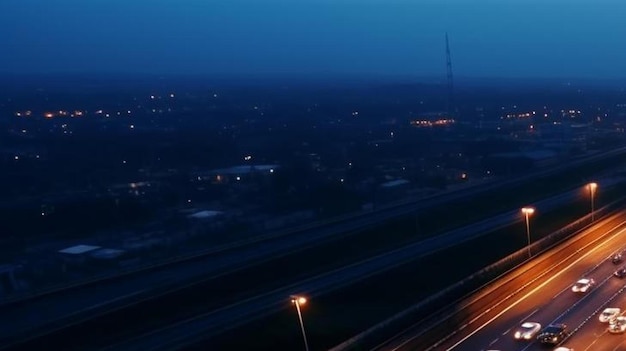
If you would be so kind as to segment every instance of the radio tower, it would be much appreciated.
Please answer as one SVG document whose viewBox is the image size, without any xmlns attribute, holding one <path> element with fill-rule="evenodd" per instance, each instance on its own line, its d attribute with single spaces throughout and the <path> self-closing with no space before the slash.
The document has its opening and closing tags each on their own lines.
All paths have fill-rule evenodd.
<svg viewBox="0 0 626 351">
<path fill-rule="evenodd" d="M 454 118 L 454 114 L 455 110 L 454 105 L 454 91 L 453 78 L 451 58 L 449 44 L 448 36 L 447 31 L 445 36 L 446 46 L 446 60 L 447 82 L 447 113 L 450 118 Z"/>
</svg>

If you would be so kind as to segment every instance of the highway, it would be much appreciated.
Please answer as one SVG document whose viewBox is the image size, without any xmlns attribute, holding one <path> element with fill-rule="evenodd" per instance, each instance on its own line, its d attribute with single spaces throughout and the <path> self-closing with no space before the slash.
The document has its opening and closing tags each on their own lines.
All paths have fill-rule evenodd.
<svg viewBox="0 0 626 351">
<path fill-rule="evenodd" d="M 621 214 L 616 218 L 598 223 L 591 229 L 594 235 L 607 233 L 606 237 L 587 247 L 581 247 L 563 262 L 553 262 L 554 270 L 542 277 L 528 276 L 528 282 L 538 277 L 538 283 L 518 293 L 501 305 L 489 307 L 489 311 L 467 311 L 478 316 L 474 322 L 468 325 L 458 326 L 458 330 L 452 330 L 448 338 L 434 347 L 416 344 L 411 336 L 403 335 L 376 349 L 381 350 L 454 350 L 458 351 L 493 350 L 512 350 L 529 351 L 546 349 L 535 340 L 527 341 L 515 341 L 513 335 L 514 331 L 522 322 L 529 321 L 540 323 L 544 326 L 554 323 L 565 323 L 572 334 L 561 344 L 576 350 L 620 350 L 626 347 L 624 336 L 605 333 L 607 325 L 598 322 L 598 313 L 607 307 L 615 307 L 626 308 L 626 281 L 613 276 L 614 271 L 626 263 L 615 265 L 609 260 L 613 254 L 626 250 L 626 214 Z M 581 277 L 593 278 L 598 284 L 586 294 L 578 294 L 571 291 L 571 286 Z"/>
<path fill-rule="evenodd" d="M 132 350 L 140 348 L 144 350 L 164 350 L 201 337 L 215 335 L 225 330 L 278 310 L 284 307 L 286 296 L 303 292 L 313 298 L 318 295 L 327 293 L 409 262 L 422 258 L 433 253 L 469 240 L 495 227 L 505 227 L 519 220 L 519 210 L 514 210 L 488 220 L 435 237 L 420 241 L 416 243 L 313 277 L 247 300 L 176 323 L 140 336 L 132 340 L 111 346 L 105 350 Z M 571 201 L 577 192 L 573 191 L 545 200 L 536 205 L 546 211 L 557 206 L 563 201 Z"/>
<path fill-rule="evenodd" d="M 366 228 L 390 218 L 413 212 L 423 207 L 440 204 L 487 190 L 493 190 L 519 181 L 549 174 L 566 168 L 557 168 L 522 177 L 502 183 L 492 184 L 435 197 L 430 202 L 398 204 L 369 213 L 356 216 L 350 216 L 349 221 L 338 220 L 321 226 L 315 224 L 290 235 L 271 236 L 213 251 L 196 255 L 180 261 L 172 262 L 118 277 L 62 289 L 24 300 L 5 304 L 0 307 L 0 343 L 10 338 L 36 335 L 37 328 L 58 327 L 71 323 L 79 323 L 100 313 L 150 298 L 162 293 L 164 289 L 182 289 L 200 278 L 207 280 L 290 253 L 296 252 L 355 232 L 362 228 Z M 517 210 L 495 218 L 465 228 L 446 239 L 438 238 L 436 242 L 440 244 L 460 239 L 467 240 L 489 229 L 494 229 L 519 220 Z M 545 203 L 546 208 L 566 201 L 574 196 L 570 194 L 558 196 Z M 591 156 L 592 159 L 600 159 L 608 155 L 607 154 Z M 620 154 L 625 151 L 621 149 L 611 154 Z M 469 233 L 470 227 L 475 228 Z"/>
<path fill-rule="evenodd" d="M 277 233 L 229 244 L 202 252 L 115 276 L 55 289 L 14 301 L 5 301 L 0 304 L 0 341 L 20 333 L 29 335 L 33 329 L 59 325 L 67 320 L 86 318 L 100 311 L 105 311 L 159 292 L 168 286 L 183 286 L 194 280 L 209 279 L 220 276 L 273 259 L 327 243 L 355 233 L 364 228 L 369 228 L 388 219 L 425 208 L 475 194 L 483 190 L 498 188 L 500 184 L 488 184 L 475 188 L 468 188 L 461 191 L 441 195 L 416 203 L 406 203 L 385 207 L 366 214 L 348 216 L 325 223 L 313 223 L 293 231 Z"/>
<path fill-rule="evenodd" d="M 198 254 L 176 262 L 160 265 L 115 278 L 67 288 L 13 303 L 0 305 L 0 341 L 20 335 L 29 335 L 38 328 L 53 327 L 90 318 L 97 314 L 159 294 L 169 287 L 183 288 L 191 282 L 200 279 L 207 280 L 259 264 L 264 261 L 338 239 L 344 236 L 389 218 L 414 211 L 420 206 L 401 205 L 361 216 L 351 217 L 351 221 L 342 221 L 332 222 L 325 226 L 312 226 L 292 235 L 269 236 L 236 245 L 232 245 L 207 253 Z M 457 238 L 468 240 L 487 231 L 508 225 L 519 219 L 518 213 L 513 211 L 495 218 L 480 222 L 457 231 Z M 538 204 L 544 212 L 577 196 L 576 191 L 571 191 Z M 466 191 L 433 198 L 433 203 L 442 203 L 474 192 L 478 189 L 470 189 Z M 607 187 L 619 181 L 619 179 L 606 179 L 602 181 L 602 187 Z"/>
<path fill-rule="evenodd" d="M 197 315 L 185 318 L 175 314 L 161 317 L 159 326 L 151 325 L 155 330 L 143 333 L 140 337 L 128 340 L 127 330 L 137 330 L 133 323 L 140 323 L 129 316 L 110 329 L 107 343 L 113 343 L 112 349 L 119 350 L 140 348 L 147 350 L 157 349 L 162 345 L 171 345 L 195 338 L 199 335 L 207 336 L 216 334 L 246 322 L 253 318 L 258 318 L 284 308 L 285 296 L 305 291 L 310 297 L 334 290 L 405 263 L 458 244 L 495 229 L 508 226 L 521 220 L 518 208 L 492 218 L 431 238 L 328 272 L 321 274 L 309 279 L 283 282 L 282 287 L 271 291 L 243 298 L 235 303 L 219 305 L 219 301 L 207 301 L 207 295 L 200 294 L 192 287 L 176 297 L 188 304 L 195 301 L 192 306 Z M 42 338 L 24 343 L 19 349 L 31 349 L 36 346 L 49 345 L 61 341 L 63 349 L 88 349 L 87 345 L 82 344 L 90 331 L 87 327 L 79 332 L 71 328 L 52 339 Z M 546 212 L 579 196 L 579 189 L 571 191 L 539 202 L 535 205 L 541 212 Z M 146 311 L 163 309 L 157 301 L 151 302 L 154 296 L 144 297 L 143 308 L 134 311 L 149 316 Z M 603 180 L 602 185 L 607 186 L 621 180 L 617 178 Z M 80 338 L 71 338 L 71 333 L 80 333 Z M 146 289 L 138 283 L 137 288 Z M 60 336 L 67 334 L 67 339 Z M 68 295 L 68 300 L 74 298 Z M 138 300 L 143 298 L 137 295 Z M 125 323 L 131 323 L 128 327 Z"/>
<path fill-rule="evenodd" d="M 191 282 L 216 278 L 273 259 L 327 243 L 355 233 L 362 228 L 366 228 L 406 212 L 433 205 L 433 203 L 424 201 L 417 206 L 390 206 L 368 214 L 339 219 L 321 225 L 317 223 L 302 227 L 295 231 L 265 236 L 230 244 L 176 260 L 138 270 L 117 276 L 61 288 L 22 300 L 10 301 L 0 304 L 0 341 L 20 333 L 29 335 L 32 330 L 49 326 L 55 327 L 62 323 L 92 316 L 100 311 L 106 311 L 161 292 L 168 287 L 182 288 Z M 434 204 L 449 201 L 467 195 L 466 191 L 433 198 Z M 496 224 L 484 220 L 480 231 L 490 227 L 502 225 L 503 221 L 501 217 Z M 472 194 L 477 189 L 469 189 Z"/>
</svg>

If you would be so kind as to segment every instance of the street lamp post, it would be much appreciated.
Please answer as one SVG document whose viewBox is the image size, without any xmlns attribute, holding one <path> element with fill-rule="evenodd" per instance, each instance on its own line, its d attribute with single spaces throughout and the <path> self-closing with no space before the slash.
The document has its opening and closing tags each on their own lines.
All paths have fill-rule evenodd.
<svg viewBox="0 0 626 351">
<path fill-rule="evenodd" d="M 589 182 L 588 187 L 590 192 L 591 212 L 591 222 L 594 222 L 594 213 L 595 215 L 594 206 L 594 198 L 596 190 L 598 186 L 598 184 L 594 182 L 590 183 Z"/>
<path fill-rule="evenodd" d="M 525 207 L 521 209 L 521 210 L 525 217 L 526 229 L 528 243 L 527 247 L 529 259 L 532 255 L 531 254 L 531 250 L 530 246 L 531 244 L 530 231 L 529 220 L 529 216 L 533 214 L 535 210 L 531 207 Z"/>
<path fill-rule="evenodd" d="M 295 305 L 299 319 L 299 321 L 304 341 L 305 347 L 305 351 L 309 351 L 309 349 L 302 317 L 301 310 L 300 306 L 306 303 L 307 299 L 303 297 L 299 296 L 292 295 L 291 298 L 291 302 Z"/>
</svg>

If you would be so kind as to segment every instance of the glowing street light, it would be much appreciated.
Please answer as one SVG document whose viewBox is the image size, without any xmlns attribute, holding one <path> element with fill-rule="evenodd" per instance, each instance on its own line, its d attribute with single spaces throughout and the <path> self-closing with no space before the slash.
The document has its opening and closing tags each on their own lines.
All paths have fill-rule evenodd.
<svg viewBox="0 0 626 351">
<path fill-rule="evenodd" d="M 531 257 L 531 252 L 530 248 L 531 242 L 530 235 L 529 216 L 533 214 L 535 210 L 531 207 L 525 207 L 521 209 L 521 210 L 525 217 L 526 229 L 527 236 L 528 242 L 527 248 L 528 252 L 528 256 Z"/>
<path fill-rule="evenodd" d="M 300 306 L 306 304 L 307 300 L 305 297 L 293 295 L 291 297 L 291 302 L 296 306 L 297 314 L 298 312 L 299 321 L 304 341 L 305 347 L 305 351 L 308 351 L 309 349 L 302 317 L 301 310 Z"/>
<path fill-rule="evenodd" d="M 590 194 L 591 208 L 591 220 L 593 223 L 594 219 L 594 198 L 596 190 L 598 186 L 598 184 L 594 182 L 587 184 Z"/>
</svg>

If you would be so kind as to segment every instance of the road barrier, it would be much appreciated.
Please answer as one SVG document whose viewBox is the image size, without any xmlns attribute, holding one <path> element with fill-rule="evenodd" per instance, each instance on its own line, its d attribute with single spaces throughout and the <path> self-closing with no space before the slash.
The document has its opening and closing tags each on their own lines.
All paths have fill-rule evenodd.
<svg viewBox="0 0 626 351">
<path fill-rule="evenodd" d="M 353 337 L 330 349 L 329 351 L 340 351 L 373 349 L 392 336 L 397 335 L 399 330 L 405 331 L 416 326 L 416 320 L 421 320 L 420 324 L 423 330 L 423 345 L 431 345 L 442 339 L 442 333 L 449 334 L 450 330 L 459 329 L 459 323 L 467 323 L 470 316 L 459 316 L 460 305 L 468 305 L 474 303 L 479 299 L 472 299 L 471 295 L 494 284 L 500 278 L 509 272 L 529 261 L 528 247 L 524 247 L 441 291 Z M 587 228 L 592 224 L 590 213 L 530 245 L 530 251 L 533 258 Z M 613 202 L 595 211 L 595 219 L 606 215 L 626 204 L 626 198 Z M 449 311 L 450 306 L 456 306 L 456 311 Z"/>
</svg>

